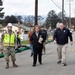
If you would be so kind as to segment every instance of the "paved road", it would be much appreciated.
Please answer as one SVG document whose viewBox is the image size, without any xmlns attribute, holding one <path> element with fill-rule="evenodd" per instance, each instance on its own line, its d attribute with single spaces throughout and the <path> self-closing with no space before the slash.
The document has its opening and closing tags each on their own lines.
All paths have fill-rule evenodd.
<svg viewBox="0 0 75 75">
<path fill-rule="evenodd" d="M 69 45 L 68 47 L 67 54 L 67 66 L 65 67 L 60 64 L 59 66 L 57 63 L 57 56 L 56 45 L 55 45 L 52 43 L 50 43 L 46 45 L 46 51 L 47 49 L 46 54 L 47 55 L 43 55 L 43 63 L 44 64 L 40 65 L 39 64 L 38 62 L 36 67 L 32 67 L 32 57 L 30 57 L 30 50 L 20 53 L 16 54 L 17 59 L 16 63 L 20 66 L 18 68 L 14 68 L 13 69 L 12 64 L 10 60 L 10 68 L 9 69 L 5 69 L 5 61 L 2 57 L 2 59 L 0 59 L 0 75 L 75 75 L 75 42 L 74 40 L 74 45 L 73 46 Z M 75 40 L 75 32 L 73 35 L 73 36 Z"/>
</svg>

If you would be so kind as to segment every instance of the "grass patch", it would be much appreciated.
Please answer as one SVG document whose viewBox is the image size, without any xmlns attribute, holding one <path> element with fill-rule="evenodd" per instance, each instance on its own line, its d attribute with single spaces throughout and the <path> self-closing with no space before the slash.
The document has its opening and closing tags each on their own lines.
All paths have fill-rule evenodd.
<svg viewBox="0 0 75 75">
<path fill-rule="evenodd" d="M 24 40 L 26 41 L 21 41 L 21 44 L 29 44 L 28 40 Z"/>
</svg>

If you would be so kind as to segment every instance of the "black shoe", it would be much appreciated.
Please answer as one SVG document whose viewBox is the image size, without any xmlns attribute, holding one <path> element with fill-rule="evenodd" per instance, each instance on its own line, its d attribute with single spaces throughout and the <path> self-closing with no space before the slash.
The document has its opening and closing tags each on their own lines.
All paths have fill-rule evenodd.
<svg viewBox="0 0 75 75">
<path fill-rule="evenodd" d="M 4 68 L 8 69 L 10 67 L 8 66 Z"/>
<path fill-rule="evenodd" d="M 60 64 L 61 62 L 62 61 L 58 61 L 57 64 Z"/>
<path fill-rule="evenodd" d="M 33 55 L 33 53 L 31 53 L 31 58 Z"/>
<path fill-rule="evenodd" d="M 66 66 L 66 63 L 61 64 L 64 66 Z"/>
<path fill-rule="evenodd" d="M 41 61 L 40 63 L 39 61 L 40 65 L 42 65 Z"/>
<path fill-rule="evenodd" d="M 37 65 L 35 64 L 31 65 L 34 67 Z"/>
<path fill-rule="evenodd" d="M 8 69 L 9 67 L 9 63 L 7 63 L 5 68 Z"/>
</svg>

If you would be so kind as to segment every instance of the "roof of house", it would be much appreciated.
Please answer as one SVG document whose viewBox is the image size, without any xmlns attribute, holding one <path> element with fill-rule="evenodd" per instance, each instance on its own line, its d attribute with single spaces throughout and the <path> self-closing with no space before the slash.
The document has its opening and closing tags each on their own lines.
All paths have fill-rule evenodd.
<svg viewBox="0 0 75 75">
<path fill-rule="evenodd" d="M 22 23 L 20 26 L 20 27 L 25 30 L 28 31 L 29 31 L 31 30 L 29 29 L 33 27 L 29 27 L 23 25 Z M 18 24 L 13 24 L 13 25 L 18 27 Z"/>
</svg>

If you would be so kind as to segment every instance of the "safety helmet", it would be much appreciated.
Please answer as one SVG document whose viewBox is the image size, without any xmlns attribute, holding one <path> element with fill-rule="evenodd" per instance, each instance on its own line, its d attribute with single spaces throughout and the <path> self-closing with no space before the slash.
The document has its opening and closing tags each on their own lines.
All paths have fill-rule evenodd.
<svg viewBox="0 0 75 75">
<path fill-rule="evenodd" d="M 7 27 L 12 27 L 12 23 L 8 23 Z"/>
</svg>

